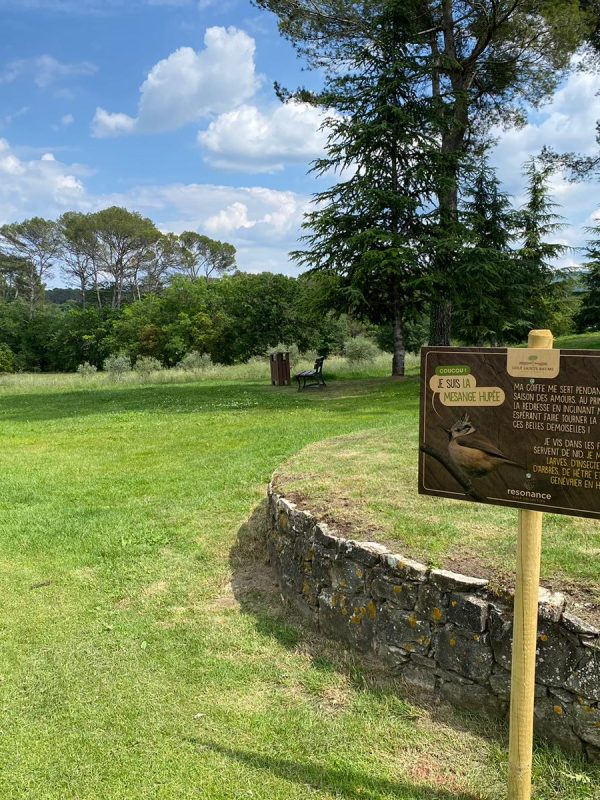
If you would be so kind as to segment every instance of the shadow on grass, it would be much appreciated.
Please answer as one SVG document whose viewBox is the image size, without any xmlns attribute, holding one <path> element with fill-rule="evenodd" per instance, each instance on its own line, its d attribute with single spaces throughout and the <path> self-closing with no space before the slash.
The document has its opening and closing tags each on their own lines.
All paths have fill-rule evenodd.
<svg viewBox="0 0 600 800">
<path fill-rule="evenodd" d="M 203 742 L 202 747 L 249 767 L 267 771 L 278 777 L 310 788 L 333 793 L 337 797 L 353 800 L 376 800 L 380 798 L 394 798 L 394 800 L 480 800 L 480 796 L 443 789 L 421 787 L 410 782 L 391 780 L 379 777 L 348 767 L 340 768 L 328 767 L 308 762 L 301 762 L 279 758 L 261 753 L 225 747 L 214 742 Z"/>
<path fill-rule="evenodd" d="M 255 409 L 266 410 L 281 410 L 318 405 L 323 414 L 332 409 L 337 413 L 351 412 L 354 416 L 373 414 L 373 391 L 383 392 L 405 400 L 417 409 L 416 379 L 408 379 L 401 384 L 389 379 L 373 378 L 358 380 L 339 380 L 322 392 L 297 392 L 294 387 L 275 387 L 250 382 L 201 384 L 197 383 L 136 386 L 110 386 L 77 390 L 8 394 L 0 397 L 0 419 L 27 422 L 56 420 L 65 418 L 134 412 L 170 414 L 187 414 L 251 411 Z"/>
<path fill-rule="evenodd" d="M 328 671 L 335 670 L 344 674 L 355 689 L 398 697 L 427 711 L 433 721 L 449 726 L 457 731 L 481 735 L 505 748 L 507 741 L 507 724 L 501 719 L 458 710 L 428 693 L 421 693 L 406 686 L 377 660 L 373 655 L 351 652 L 343 645 L 320 634 L 311 620 L 303 618 L 282 596 L 277 576 L 269 564 L 265 544 L 265 534 L 269 523 L 266 499 L 256 507 L 250 517 L 239 529 L 235 543 L 230 552 L 231 580 L 233 592 L 242 610 L 253 617 L 256 630 L 265 636 L 276 639 L 281 646 L 307 654 L 315 668 Z M 415 797 L 438 797 L 424 794 Z M 439 797 L 460 797 L 446 794 Z"/>
</svg>

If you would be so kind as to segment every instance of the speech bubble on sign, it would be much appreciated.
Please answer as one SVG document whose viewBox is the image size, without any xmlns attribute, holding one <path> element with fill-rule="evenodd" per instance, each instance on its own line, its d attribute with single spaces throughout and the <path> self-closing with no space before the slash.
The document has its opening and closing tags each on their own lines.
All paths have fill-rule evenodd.
<svg viewBox="0 0 600 800">
<path fill-rule="evenodd" d="M 432 391 L 437 393 L 446 390 L 467 390 L 474 389 L 477 385 L 475 376 L 471 375 L 451 376 L 444 376 L 437 374 L 430 377 L 429 385 Z"/>
<path fill-rule="evenodd" d="M 438 393 L 441 404 L 448 407 L 484 407 L 501 406 L 505 401 L 505 392 L 499 387 L 477 387 L 473 389 L 443 389 Z"/>
</svg>

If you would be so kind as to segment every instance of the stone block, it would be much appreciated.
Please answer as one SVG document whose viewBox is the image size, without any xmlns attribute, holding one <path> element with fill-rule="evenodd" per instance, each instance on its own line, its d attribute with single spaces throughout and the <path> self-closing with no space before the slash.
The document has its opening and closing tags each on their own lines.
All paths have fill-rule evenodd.
<svg viewBox="0 0 600 800">
<path fill-rule="evenodd" d="M 502 701 L 487 688 L 475 683 L 459 683 L 451 681 L 446 681 L 441 685 L 440 693 L 443 698 L 458 708 L 478 712 L 484 712 L 494 716 L 504 716 L 506 712 L 506 704 Z"/>
<path fill-rule="evenodd" d="M 418 599 L 416 610 L 419 615 L 436 624 L 443 624 L 446 620 L 446 611 L 447 599 L 437 587 L 428 582 L 419 585 Z"/>
<path fill-rule="evenodd" d="M 570 631 L 578 635 L 596 637 L 600 636 L 600 630 L 594 626 L 571 613 L 567 611 L 565 611 L 562 616 L 563 625 Z"/>
<path fill-rule="evenodd" d="M 560 688 L 552 688 L 548 690 L 549 697 L 554 698 L 564 705 L 569 707 L 573 704 L 576 699 L 576 696 L 572 694 L 572 693 Z"/>
<path fill-rule="evenodd" d="M 287 587 L 281 584 L 282 593 L 282 597 L 286 602 L 304 621 L 314 625 L 317 620 L 317 610 L 315 606 L 308 603 L 303 595 L 298 593 L 295 589 Z"/>
<path fill-rule="evenodd" d="M 413 610 L 416 604 L 418 595 L 418 584 L 407 581 L 402 583 L 393 583 L 385 578 L 385 572 L 379 567 L 373 571 L 373 575 L 370 587 L 370 592 L 373 597 L 379 600 L 386 600 L 403 609 L 408 610 Z"/>
<path fill-rule="evenodd" d="M 392 581 L 398 581 L 402 582 L 406 580 L 421 582 L 425 580 L 427 576 L 428 570 L 425 565 L 397 554 L 387 554 L 382 557 L 383 562 L 390 571 Z"/>
<path fill-rule="evenodd" d="M 353 597 L 337 592 L 324 592 L 320 593 L 318 613 L 320 628 L 324 634 L 345 642 L 358 650 L 363 651 L 369 650 L 373 642 L 375 624 L 377 617 L 377 608 L 373 600 L 365 596 Z"/>
<path fill-rule="evenodd" d="M 293 541 L 294 552 L 297 560 L 300 563 L 307 561 L 312 561 L 314 557 L 314 547 L 311 539 L 303 535 L 296 537 Z"/>
<path fill-rule="evenodd" d="M 535 703 L 534 716 L 534 730 L 537 735 L 559 745 L 566 751 L 573 754 L 581 754 L 583 750 L 583 744 L 572 728 L 572 720 L 567 708 L 554 698 L 538 698 Z"/>
<path fill-rule="evenodd" d="M 454 624 L 460 627 L 476 633 L 482 633 L 486 630 L 488 619 L 488 601 L 473 595 L 454 594 L 450 595 L 447 613 L 448 620 Z"/>
<path fill-rule="evenodd" d="M 331 586 L 331 569 L 333 561 L 333 552 L 313 543 L 313 556 L 310 567 L 313 580 L 317 583 L 319 587 Z"/>
<path fill-rule="evenodd" d="M 490 641 L 495 660 L 501 666 L 505 669 L 510 671 L 512 667 L 512 629 L 513 631 L 512 618 L 507 613 L 495 607 L 491 607 L 489 617 Z"/>
<path fill-rule="evenodd" d="M 431 655 L 425 656 L 415 653 L 410 654 L 410 661 L 417 665 L 430 669 L 435 670 L 437 665 L 435 659 Z"/>
<path fill-rule="evenodd" d="M 453 671 L 479 683 L 486 683 L 491 674 L 493 663 L 493 655 L 487 636 L 482 634 L 463 635 L 454 625 L 447 625 L 439 633 L 436 646 L 436 657 L 439 664 L 444 669 Z"/>
<path fill-rule="evenodd" d="M 600 765 L 600 748 L 593 747 L 588 745 L 585 749 L 586 758 L 589 763 L 595 765 Z"/>
<path fill-rule="evenodd" d="M 351 540 L 345 540 L 340 547 L 340 555 L 365 567 L 373 567 L 380 563 L 382 556 L 388 554 L 390 550 L 382 545 L 372 542 L 358 542 Z"/>
<path fill-rule="evenodd" d="M 585 643 L 580 651 L 581 655 L 577 664 L 567 679 L 565 684 L 566 688 L 570 689 L 586 698 L 592 702 L 600 702 L 600 651 L 594 647 L 586 646 Z"/>
<path fill-rule="evenodd" d="M 312 534 L 314 544 L 328 550 L 337 551 L 344 540 L 333 533 L 327 524 L 323 523 L 317 523 L 314 527 Z"/>
<path fill-rule="evenodd" d="M 446 570 L 437 569 L 431 570 L 429 578 L 432 583 L 439 589 L 444 592 L 470 592 L 484 589 L 488 584 L 488 580 L 463 575 Z"/>
<path fill-rule="evenodd" d="M 277 515 L 277 529 L 281 532 L 287 534 L 289 537 L 292 533 L 288 514 L 283 510 L 278 510 Z"/>
<path fill-rule="evenodd" d="M 429 692 L 433 692 L 436 687 L 436 677 L 434 671 L 425 667 L 409 664 L 403 670 L 401 674 L 403 680 L 409 687 Z"/>
<path fill-rule="evenodd" d="M 415 653 L 422 655 L 427 654 L 431 644 L 431 629 L 429 624 L 417 618 L 415 613 L 407 612 L 391 606 L 389 603 L 384 603 L 381 607 L 377 631 L 378 638 L 383 644 L 399 648 L 408 654 Z"/>
<path fill-rule="evenodd" d="M 576 732 L 586 743 L 600 749 L 600 708 L 584 703 L 575 703 L 573 707 L 574 727 Z"/>
<path fill-rule="evenodd" d="M 302 581 L 302 585 L 300 589 L 300 593 L 304 601 L 310 606 L 316 608 L 318 604 L 319 588 L 309 575 L 305 575 Z"/>
<path fill-rule="evenodd" d="M 566 598 L 561 592 L 553 592 L 543 587 L 540 587 L 538 597 L 538 616 L 540 620 L 555 622 L 559 621 L 565 608 Z"/>
<path fill-rule="evenodd" d="M 297 508 L 293 508 L 289 514 L 289 522 L 295 534 L 305 536 L 311 533 L 314 526 L 314 518 L 309 512 L 301 510 Z"/>
<path fill-rule="evenodd" d="M 504 700 L 509 700 L 511 692 L 511 676 L 510 672 L 496 666 L 489 678 L 489 683 L 494 693 Z"/>
<path fill-rule="evenodd" d="M 409 661 L 409 655 L 402 649 L 376 639 L 374 647 L 376 653 L 379 659 L 395 674 L 400 674 Z"/>
<path fill-rule="evenodd" d="M 569 639 L 561 635 L 560 625 L 543 621 L 538 626 L 536 661 L 536 682 L 552 687 L 564 687 L 566 676 L 570 674 L 577 663 L 579 648 L 575 647 Z"/>
<path fill-rule="evenodd" d="M 365 582 L 366 570 L 364 566 L 355 562 L 339 557 L 331 564 L 330 572 L 332 589 L 336 591 L 348 594 L 365 594 Z"/>
</svg>

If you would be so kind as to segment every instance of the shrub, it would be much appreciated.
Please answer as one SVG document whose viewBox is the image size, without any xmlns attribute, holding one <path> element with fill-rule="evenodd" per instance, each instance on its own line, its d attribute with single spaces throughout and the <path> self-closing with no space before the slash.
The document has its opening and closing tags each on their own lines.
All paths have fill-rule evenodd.
<svg viewBox="0 0 600 800">
<path fill-rule="evenodd" d="M 298 346 L 294 343 L 288 345 L 280 342 L 274 347 L 270 347 L 267 351 L 267 356 L 279 352 L 289 352 L 289 357 L 290 365 L 293 366 L 300 360 L 300 354 Z"/>
<path fill-rule="evenodd" d="M 130 358 L 122 353 L 120 354 L 112 355 L 105 359 L 103 366 L 104 371 L 107 372 L 112 379 L 117 380 L 124 376 L 123 375 L 131 370 L 131 365 Z"/>
<path fill-rule="evenodd" d="M 146 376 L 153 372 L 159 371 L 163 369 L 162 363 L 157 359 L 151 356 L 142 356 L 137 358 L 134 366 L 134 370 L 139 373 Z"/>
<path fill-rule="evenodd" d="M 79 364 L 76 371 L 83 378 L 87 378 L 93 376 L 97 371 L 97 366 L 93 365 L 86 361 L 81 364 Z"/>
<path fill-rule="evenodd" d="M 373 362 L 379 353 L 379 349 L 374 341 L 364 336 L 357 336 L 346 341 L 344 347 L 344 354 L 349 364 L 353 365 L 369 363 Z"/>
<path fill-rule="evenodd" d="M 13 373 L 15 368 L 15 359 L 14 354 L 10 348 L 5 344 L 0 344 L 0 373 Z"/>
<path fill-rule="evenodd" d="M 212 361 L 211 356 L 207 353 L 200 354 L 198 351 L 191 351 L 185 355 L 181 361 L 177 365 L 178 368 L 188 371 L 203 371 L 212 366 Z"/>
</svg>

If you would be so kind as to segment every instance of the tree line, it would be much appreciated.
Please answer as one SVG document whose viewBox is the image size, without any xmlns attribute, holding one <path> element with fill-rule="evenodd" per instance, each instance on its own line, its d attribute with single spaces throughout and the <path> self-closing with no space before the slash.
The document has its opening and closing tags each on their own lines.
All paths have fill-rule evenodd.
<svg viewBox="0 0 600 800">
<path fill-rule="evenodd" d="M 22 297 L 27 301 L 29 320 L 33 318 L 36 305 L 42 300 L 45 282 L 53 277 L 57 268 L 67 283 L 75 283 L 79 288 L 82 308 L 86 307 L 91 294 L 101 314 L 106 304 L 106 287 L 111 286 L 109 305 L 112 310 L 120 310 L 125 297 L 141 299 L 143 293 L 156 292 L 169 278 L 178 275 L 194 279 L 225 275 L 235 268 L 235 247 L 189 230 L 179 235 L 161 233 L 150 219 L 121 207 L 110 207 L 94 213 L 67 212 L 56 221 L 36 217 L 0 227 L 0 295 L 4 300 Z"/>
<path fill-rule="evenodd" d="M 86 363 L 101 369 L 109 356 L 125 355 L 132 364 L 143 357 L 156 359 L 167 367 L 176 366 L 191 353 L 209 356 L 213 362 L 230 364 L 261 356 L 278 343 L 296 344 L 301 351 L 341 352 L 345 340 L 357 333 L 379 334 L 378 330 L 353 321 L 346 315 L 316 312 L 311 302 L 312 287 L 308 281 L 270 273 L 251 274 L 236 272 L 218 278 L 173 274 L 151 290 L 140 280 L 140 298 L 132 286 L 121 294 L 121 306 L 117 307 L 118 290 L 112 282 L 100 282 L 90 301 L 84 304 L 81 290 L 53 289 L 44 303 L 38 294 L 32 315 L 28 296 L 19 294 L 15 287 L 0 300 L 0 372 L 26 371 L 71 372 Z"/>
<path fill-rule="evenodd" d="M 176 366 L 190 351 L 209 355 L 213 361 L 228 364 L 261 355 L 281 341 L 321 353 L 340 352 L 348 338 L 362 332 L 374 338 L 382 348 L 393 353 L 393 373 L 403 372 L 404 350 L 415 351 L 429 338 L 428 320 L 432 291 L 426 267 L 420 273 L 420 282 L 415 281 L 415 250 L 424 245 L 416 241 L 403 254 L 412 289 L 399 298 L 403 306 L 402 341 L 389 311 L 389 298 L 397 288 L 399 250 L 374 252 L 370 261 L 351 264 L 353 236 L 364 236 L 356 220 L 349 220 L 346 235 L 338 238 L 337 249 L 341 258 L 347 254 L 351 268 L 346 275 L 330 270 L 310 269 L 298 279 L 270 273 L 252 275 L 235 271 L 235 247 L 193 232 L 162 235 L 150 220 L 123 208 L 111 208 L 90 215 L 69 211 L 56 221 L 34 218 L 0 228 L 0 371 L 15 370 L 72 371 L 85 361 L 100 368 L 108 356 L 123 353 L 133 361 L 140 357 L 154 357 L 166 366 Z M 600 327 L 600 225 L 591 231 L 585 254 L 586 277 L 552 269 L 551 264 L 566 248 L 553 240 L 563 224 L 547 187 L 552 168 L 531 162 L 527 166 L 527 198 L 522 208 L 514 208 L 485 159 L 467 177 L 457 212 L 463 242 L 454 257 L 460 260 L 461 291 L 456 294 L 452 336 L 467 345 L 506 344 L 523 341 L 532 324 L 549 325 L 557 334 Z M 71 289 L 50 289 L 51 302 L 44 302 L 45 282 L 57 269 Z M 317 245 L 309 258 L 321 258 Z"/>
</svg>

